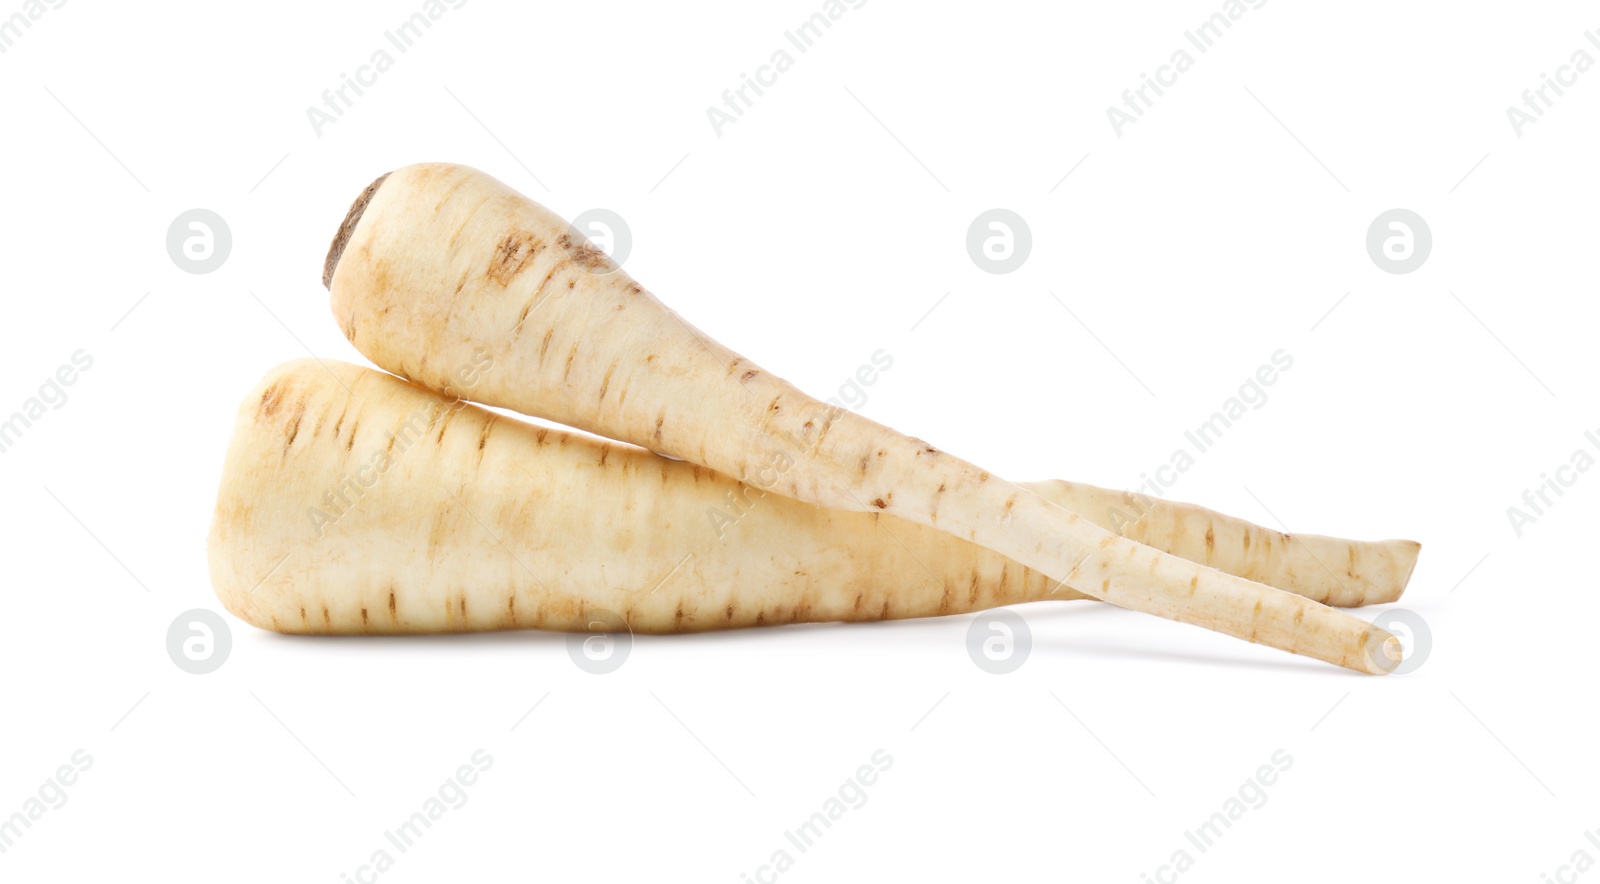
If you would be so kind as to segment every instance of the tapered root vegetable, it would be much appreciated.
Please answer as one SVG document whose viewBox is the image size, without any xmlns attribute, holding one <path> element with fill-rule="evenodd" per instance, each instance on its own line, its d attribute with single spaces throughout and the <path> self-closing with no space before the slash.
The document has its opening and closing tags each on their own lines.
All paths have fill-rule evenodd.
<svg viewBox="0 0 1600 884">
<path fill-rule="evenodd" d="M 424 633 L 522 628 L 587 629 L 600 611 L 616 613 L 634 632 L 683 632 L 807 621 L 881 620 L 951 614 L 1029 601 L 1086 598 L 1068 587 L 976 545 L 890 515 L 828 510 L 760 491 L 709 470 L 633 447 L 509 420 L 370 369 L 305 360 L 276 368 L 245 398 L 226 458 L 210 540 L 213 585 L 229 611 L 260 627 L 290 633 Z M 1179 526 L 1203 518 L 1226 536 L 1255 536 L 1254 550 L 1333 543 L 1380 567 L 1362 579 L 1385 586 L 1371 601 L 1393 601 L 1401 589 L 1394 546 L 1313 537 L 1291 538 L 1191 506 L 1152 503 L 1149 524 Z M 1125 495 L 1061 481 L 1028 486 L 1109 522 L 1136 502 Z M 1327 593 L 1330 581 L 1260 556 L 1237 559 L 1307 593 Z M 1211 557 L 1230 558 L 1220 546 Z"/>
<path fill-rule="evenodd" d="M 887 513 L 967 539 L 1106 601 L 1375 674 L 1397 666 L 1399 644 L 1385 630 L 1302 597 L 1218 571 L 1116 535 L 1016 484 L 854 413 L 819 402 L 689 326 L 554 214 L 481 172 L 458 166 L 426 163 L 397 170 L 369 187 L 341 226 L 325 269 L 334 314 L 352 343 L 377 365 L 439 391 L 457 389 L 461 370 L 486 354 L 494 363 L 470 391 L 473 400 L 536 415 L 700 464 L 767 490 L 837 510 Z M 752 297 L 760 297 L 761 280 L 752 280 Z"/>
<path fill-rule="evenodd" d="M 1111 531 L 1176 556 L 1332 606 L 1349 607 L 1391 603 L 1399 599 L 1409 581 L 1420 551 L 1420 544 L 1409 540 L 1360 541 L 1312 534 L 1283 532 L 1192 504 L 1162 500 L 1081 483 L 1054 480 L 1022 485 L 1047 499 Z"/>
</svg>

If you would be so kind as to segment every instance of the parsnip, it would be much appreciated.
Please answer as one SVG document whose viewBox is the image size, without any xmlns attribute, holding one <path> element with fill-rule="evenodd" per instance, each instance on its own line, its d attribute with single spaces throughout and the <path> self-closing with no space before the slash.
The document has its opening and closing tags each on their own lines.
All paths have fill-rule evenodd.
<svg viewBox="0 0 1600 884">
<path fill-rule="evenodd" d="M 430 388 L 449 389 L 456 368 L 486 350 L 497 365 L 471 393 L 475 400 L 550 419 L 701 464 L 756 486 L 833 509 L 887 513 L 967 539 L 1113 604 L 1196 625 L 1369 673 L 1383 674 L 1397 666 L 1400 643 L 1384 630 L 1302 597 L 1218 571 L 1113 534 L 1011 482 L 856 414 L 824 405 L 690 327 L 552 213 L 481 172 L 444 163 L 403 167 L 368 187 L 343 223 L 324 267 L 333 310 L 349 340 L 376 364 Z M 752 280 L 753 297 L 760 297 L 761 280 Z"/>
<path fill-rule="evenodd" d="M 895 619 L 965 612 L 1018 602 L 1086 597 L 974 544 L 888 515 L 828 510 L 753 489 L 707 469 L 632 447 L 510 420 L 370 369 L 303 359 L 268 373 L 240 407 L 226 460 L 209 544 L 213 583 L 226 608 L 256 626 L 290 633 L 413 633 L 583 626 L 596 608 L 614 611 L 637 632 L 693 631 L 806 621 Z M 1183 539 L 1200 518 L 1223 539 L 1208 552 L 1217 564 L 1261 572 L 1304 594 L 1350 601 L 1345 587 L 1358 585 L 1375 603 L 1399 597 L 1415 547 L 1289 536 L 1182 504 L 1150 503 L 1152 533 L 1204 554 Z M 1045 496 L 1109 522 L 1132 503 L 1124 494 L 1062 482 L 1029 485 Z M 1319 558 L 1363 564 L 1334 582 L 1324 572 L 1258 552 L 1314 550 Z M 1251 556 L 1233 538 L 1253 537 Z"/>
</svg>

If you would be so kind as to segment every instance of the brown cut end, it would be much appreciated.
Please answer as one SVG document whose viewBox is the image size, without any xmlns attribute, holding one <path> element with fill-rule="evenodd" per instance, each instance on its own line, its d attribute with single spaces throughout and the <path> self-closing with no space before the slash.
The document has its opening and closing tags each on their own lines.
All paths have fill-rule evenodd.
<svg viewBox="0 0 1600 884">
<path fill-rule="evenodd" d="M 332 242 L 325 260 L 324 272 L 322 281 L 325 287 L 331 290 L 331 280 L 351 236 L 375 193 L 391 173 L 385 173 L 370 184 L 353 203 Z"/>
</svg>

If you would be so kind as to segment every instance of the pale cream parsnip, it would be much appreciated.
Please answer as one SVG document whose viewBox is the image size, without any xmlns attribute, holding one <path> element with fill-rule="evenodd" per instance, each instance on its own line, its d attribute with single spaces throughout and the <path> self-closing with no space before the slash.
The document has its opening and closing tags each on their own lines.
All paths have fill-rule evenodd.
<svg viewBox="0 0 1600 884">
<path fill-rule="evenodd" d="M 224 468 L 210 541 L 211 573 L 218 596 L 232 613 L 259 627 L 290 633 L 359 634 L 586 628 L 588 612 L 611 610 L 638 633 L 684 632 L 808 621 L 880 620 L 953 614 L 1030 601 L 1086 598 L 1072 589 L 972 543 L 888 514 L 828 510 L 753 488 L 691 463 L 669 460 L 633 446 L 511 420 L 377 371 L 336 362 L 302 360 L 271 371 L 240 406 Z M 1417 552 L 1405 541 L 1367 543 L 1306 535 L 1290 536 L 1189 505 L 1152 501 L 1141 538 L 1315 598 L 1342 604 L 1380 603 L 1398 599 Z M 1136 502 L 1127 494 L 1049 480 L 1026 487 L 1107 525 Z M 1318 563 L 1349 561 L 1351 568 L 1335 576 Z"/>
<path fill-rule="evenodd" d="M 1113 533 L 1031 491 L 921 441 L 815 399 L 695 330 L 553 213 L 482 172 L 451 164 L 419 164 L 391 172 L 368 187 L 342 222 L 324 268 L 333 311 L 348 339 L 379 366 L 436 390 L 449 389 L 451 371 L 479 351 L 488 351 L 497 365 L 471 393 L 474 400 L 535 415 L 700 464 L 759 487 L 832 509 L 887 513 L 967 539 L 1111 603 L 1375 674 L 1389 673 L 1398 663 L 1400 643 L 1385 630 L 1312 600 L 1189 561 Z M 762 279 L 750 279 L 750 297 L 767 297 Z"/>
</svg>

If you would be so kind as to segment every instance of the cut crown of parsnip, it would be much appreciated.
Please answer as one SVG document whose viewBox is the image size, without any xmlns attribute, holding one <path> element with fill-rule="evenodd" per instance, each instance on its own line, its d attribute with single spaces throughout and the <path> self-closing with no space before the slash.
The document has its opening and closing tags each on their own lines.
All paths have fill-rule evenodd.
<svg viewBox="0 0 1600 884">
<path fill-rule="evenodd" d="M 1399 642 L 1381 628 L 1300 596 L 1222 572 L 1116 535 L 1026 489 L 929 445 L 851 412 L 819 402 L 696 330 L 642 287 L 559 217 L 482 172 L 454 164 L 421 164 L 403 168 L 374 181 L 352 206 L 330 249 L 324 276 L 339 325 L 358 350 L 383 368 L 440 392 L 457 391 L 460 373 L 487 352 L 495 363 L 466 394 L 477 401 L 542 417 L 700 464 L 751 485 L 832 509 L 886 513 L 961 537 L 1112 604 L 1191 624 L 1372 674 L 1389 673 L 1399 662 Z"/>
</svg>

